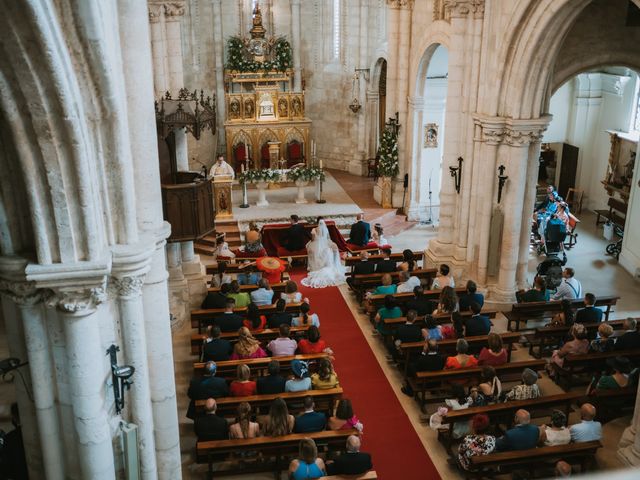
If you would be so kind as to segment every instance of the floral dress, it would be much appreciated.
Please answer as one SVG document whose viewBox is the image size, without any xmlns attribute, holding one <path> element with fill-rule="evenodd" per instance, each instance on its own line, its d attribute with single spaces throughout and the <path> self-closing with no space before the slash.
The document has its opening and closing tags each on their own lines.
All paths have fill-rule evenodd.
<svg viewBox="0 0 640 480">
<path fill-rule="evenodd" d="M 486 455 L 492 452 L 495 448 L 495 437 L 490 435 L 481 435 L 471 434 L 464 437 L 464 438 L 459 446 L 458 453 L 458 458 L 461 465 L 465 470 L 469 470 L 471 466 L 470 463 L 470 457 L 475 456 Z"/>
</svg>

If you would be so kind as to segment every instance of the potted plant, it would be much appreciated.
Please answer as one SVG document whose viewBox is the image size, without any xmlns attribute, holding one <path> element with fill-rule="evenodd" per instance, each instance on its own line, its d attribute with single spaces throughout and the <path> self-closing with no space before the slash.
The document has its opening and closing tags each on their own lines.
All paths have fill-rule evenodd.
<svg viewBox="0 0 640 480">
<path fill-rule="evenodd" d="M 298 195 L 295 203 L 307 203 L 307 201 L 304 197 L 304 188 L 310 181 L 319 180 L 324 180 L 324 173 L 322 169 L 315 167 L 308 167 L 301 167 L 290 170 L 287 174 L 287 178 L 291 181 L 293 181 L 298 188 Z"/>
<path fill-rule="evenodd" d="M 255 169 L 251 170 L 247 170 L 239 175 L 238 180 L 249 183 L 255 183 L 258 190 L 259 197 L 257 202 L 257 206 L 268 206 L 268 203 L 265 192 L 270 182 L 277 182 L 280 178 L 280 174 L 277 170 L 267 169 Z"/>
<path fill-rule="evenodd" d="M 382 135 L 378 152 L 379 159 L 378 166 L 379 185 L 382 193 L 381 198 L 381 203 L 383 208 L 392 208 L 392 191 L 391 193 L 392 180 L 399 172 L 398 155 L 397 134 L 393 128 L 387 127 L 384 131 Z"/>
</svg>

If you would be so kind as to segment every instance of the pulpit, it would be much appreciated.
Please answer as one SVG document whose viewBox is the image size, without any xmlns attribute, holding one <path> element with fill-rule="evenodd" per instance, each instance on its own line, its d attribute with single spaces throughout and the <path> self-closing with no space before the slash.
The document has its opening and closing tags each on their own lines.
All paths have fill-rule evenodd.
<svg viewBox="0 0 640 480">
<path fill-rule="evenodd" d="M 232 200 L 232 188 L 233 178 L 230 176 L 224 175 L 214 176 L 213 184 L 215 212 L 215 219 L 228 218 L 233 217 Z"/>
</svg>

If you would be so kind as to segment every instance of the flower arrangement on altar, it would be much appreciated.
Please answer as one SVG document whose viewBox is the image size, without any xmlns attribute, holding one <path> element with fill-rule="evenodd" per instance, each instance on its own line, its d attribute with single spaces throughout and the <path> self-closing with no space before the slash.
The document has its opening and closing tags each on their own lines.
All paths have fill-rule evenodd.
<svg viewBox="0 0 640 480">
<path fill-rule="evenodd" d="M 251 183 L 264 182 L 275 182 L 279 181 L 281 177 L 281 173 L 277 170 L 271 169 L 249 169 L 251 170 L 246 170 L 238 175 L 238 180 L 241 182 Z"/>
<path fill-rule="evenodd" d="M 300 180 L 305 181 L 310 181 L 319 180 L 324 181 L 325 177 L 323 169 L 316 167 L 302 167 L 298 168 L 295 168 L 287 172 L 287 179 L 291 181 L 296 181 Z"/>
<path fill-rule="evenodd" d="M 261 62 L 256 61 L 252 58 L 247 50 L 245 42 L 241 37 L 235 36 L 231 36 L 227 42 L 227 58 L 226 69 L 241 72 L 276 71 L 283 72 L 292 67 L 292 47 L 285 37 L 279 37 L 273 41 L 273 52 L 272 59 Z"/>
<path fill-rule="evenodd" d="M 395 177 L 399 172 L 398 153 L 397 134 L 395 129 L 388 127 L 383 132 L 378 150 L 378 156 L 379 156 L 377 172 L 379 177 Z"/>
</svg>

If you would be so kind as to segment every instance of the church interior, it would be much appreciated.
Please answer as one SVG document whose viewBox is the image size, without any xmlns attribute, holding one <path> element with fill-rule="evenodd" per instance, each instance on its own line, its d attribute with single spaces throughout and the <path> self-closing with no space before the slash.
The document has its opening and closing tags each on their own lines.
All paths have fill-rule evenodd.
<svg viewBox="0 0 640 480">
<path fill-rule="evenodd" d="M 0 480 L 137 479 L 520 479 L 568 477 L 634 479 L 640 476 L 640 168 L 634 168 L 640 137 L 640 0 L 1 0 L 0 35 Z"/>
</svg>

